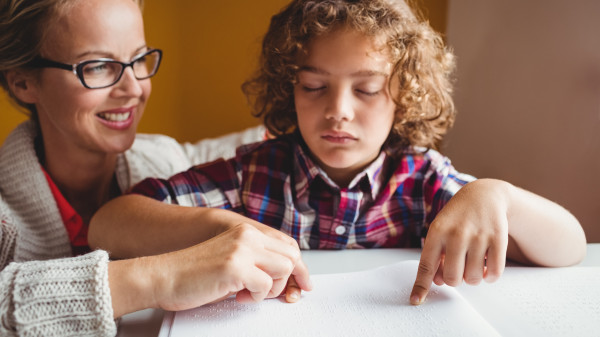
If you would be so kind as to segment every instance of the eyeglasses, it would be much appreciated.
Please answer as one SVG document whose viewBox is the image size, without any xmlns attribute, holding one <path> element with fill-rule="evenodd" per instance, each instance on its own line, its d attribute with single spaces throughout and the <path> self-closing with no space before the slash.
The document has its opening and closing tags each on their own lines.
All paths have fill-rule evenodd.
<svg viewBox="0 0 600 337">
<path fill-rule="evenodd" d="M 103 58 L 83 61 L 76 64 L 71 65 L 58 62 L 39 57 L 33 60 L 29 65 L 35 68 L 57 68 L 71 71 L 77 76 L 84 87 L 91 89 L 99 89 L 109 87 L 117 83 L 127 67 L 131 67 L 136 79 L 141 80 L 149 78 L 153 76 L 157 73 L 162 57 L 162 50 L 158 49 L 152 49 L 134 57 L 131 62 L 127 63 L 120 62 L 109 58 Z"/>
</svg>

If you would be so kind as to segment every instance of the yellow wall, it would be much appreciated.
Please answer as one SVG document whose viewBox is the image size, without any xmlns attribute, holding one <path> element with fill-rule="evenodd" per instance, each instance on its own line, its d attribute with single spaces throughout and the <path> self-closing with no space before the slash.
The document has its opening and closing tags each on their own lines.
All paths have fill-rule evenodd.
<svg viewBox="0 0 600 337">
<path fill-rule="evenodd" d="M 172 1 L 147 0 L 144 9 L 146 36 L 149 45 L 163 49 L 164 57 L 159 73 L 152 79 L 153 92 L 140 127 L 140 132 L 169 134 L 181 141 L 190 141 L 238 130 L 260 122 L 251 116 L 240 88 L 241 83 L 250 75 L 255 65 L 261 38 L 266 30 L 271 16 L 286 4 L 289 0 L 268 0 L 246 1 L 232 0 L 210 1 L 184 0 Z M 25 118 L 22 113 L 16 111 L 2 93 L 0 97 L 0 142 L 3 142 L 8 133 Z M 441 32 L 445 31 L 446 0 L 422 0 L 417 2 L 427 8 L 424 12 L 430 19 L 432 26 Z"/>
</svg>

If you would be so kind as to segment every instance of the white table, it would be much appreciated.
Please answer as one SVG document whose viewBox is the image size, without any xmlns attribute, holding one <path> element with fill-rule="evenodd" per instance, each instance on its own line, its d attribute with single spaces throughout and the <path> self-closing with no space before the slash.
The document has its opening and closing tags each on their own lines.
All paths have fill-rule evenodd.
<svg viewBox="0 0 600 337">
<path fill-rule="evenodd" d="M 420 256 L 420 249 L 371 249 L 369 250 L 316 251 L 303 251 L 303 258 L 307 265 L 311 274 L 338 273 L 363 270 L 385 265 L 404 260 L 418 260 Z M 147 309 L 126 315 L 121 319 L 118 336 L 121 337 L 154 336 L 158 336 L 164 313 L 161 309 Z M 587 256 L 580 266 L 600 266 L 600 243 L 588 244 Z"/>
</svg>

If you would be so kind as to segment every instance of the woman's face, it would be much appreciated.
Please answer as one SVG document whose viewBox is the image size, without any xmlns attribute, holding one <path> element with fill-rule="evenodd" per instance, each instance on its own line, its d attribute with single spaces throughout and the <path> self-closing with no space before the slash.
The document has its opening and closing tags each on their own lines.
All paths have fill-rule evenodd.
<svg viewBox="0 0 600 337">
<path fill-rule="evenodd" d="M 133 75 L 132 68 L 128 67 L 115 85 L 100 89 L 86 89 L 74 73 L 63 69 L 43 68 L 34 82 L 34 99 L 46 148 L 52 147 L 68 151 L 80 151 L 103 154 L 121 153 L 131 147 L 135 137 L 136 130 L 151 91 L 150 79 L 138 80 Z M 147 50 L 144 34 L 142 17 L 138 6 L 131 0 L 80 0 L 62 14 L 60 19 L 51 26 L 42 45 L 41 56 L 50 60 L 68 64 L 74 64 L 87 60 L 102 58 L 108 58 L 129 63 L 133 57 Z"/>
</svg>

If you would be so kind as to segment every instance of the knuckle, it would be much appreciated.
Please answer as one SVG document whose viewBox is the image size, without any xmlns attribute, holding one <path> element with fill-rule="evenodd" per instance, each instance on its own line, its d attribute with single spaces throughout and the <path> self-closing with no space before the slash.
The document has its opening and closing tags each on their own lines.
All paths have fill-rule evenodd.
<svg viewBox="0 0 600 337">
<path fill-rule="evenodd" d="M 247 223 L 243 222 L 236 227 L 240 230 L 241 233 L 249 233 L 253 231 L 254 228 L 255 227 Z"/>
<path fill-rule="evenodd" d="M 248 240 L 252 240 L 255 238 L 256 234 L 256 229 L 251 225 L 247 223 L 241 223 L 236 227 L 237 233 L 237 238 L 243 241 Z"/>
<path fill-rule="evenodd" d="M 418 266 L 418 273 L 421 274 L 429 274 L 434 272 L 434 269 L 432 265 L 427 262 L 421 261 Z"/>
<path fill-rule="evenodd" d="M 263 293 L 266 297 L 270 293 L 273 287 L 273 279 L 269 278 L 265 278 L 262 284 L 261 285 L 261 293 Z"/>
<path fill-rule="evenodd" d="M 460 285 L 461 281 L 462 281 L 461 278 L 459 278 L 455 276 L 450 276 L 444 275 L 443 279 L 445 284 L 449 285 L 454 287 Z"/>
<path fill-rule="evenodd" d="M 295 265 L 292 261 L 288 260 L 286 260 L 286 266 L 284 267 L 285 273 L 286 275 L 290 275 L 293 272 Z"/>
<path fill-rule="evenodd" d="M 420 293 L 426 293 L 428 292 L 429 288 L 428 286 L 423 284 L 419 282 L 416 282 L 413 287 L 413 292 Z"/>
<path fill-rule="evenodd" d="M 299 249 L 293 249 L 290 253 L 291 264 L 292 263 L 294 265 L 299 261 L 301 260 L 301 253 Z"/>
<path fill-rule="evenodd" d="M 465 278 L 465 283 L 469 284 L 470 285 L 478 285 L 481 281 L 481 277 L 475 276 L 468 276 L 466 277 Z"/>
</svg>

